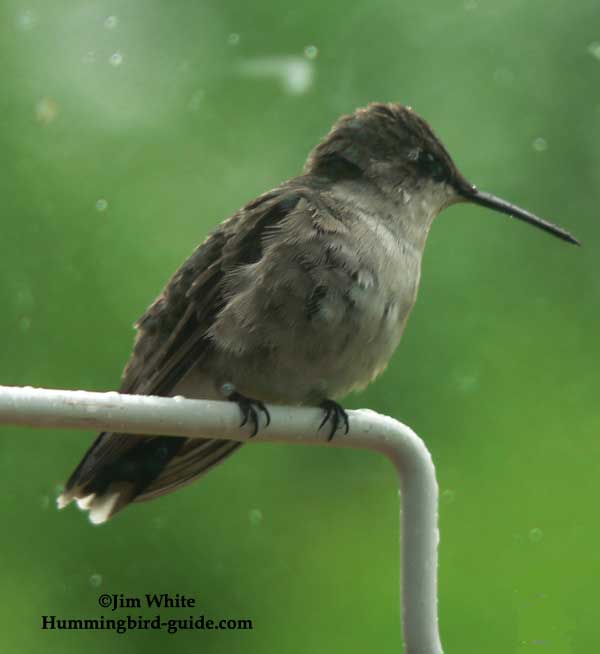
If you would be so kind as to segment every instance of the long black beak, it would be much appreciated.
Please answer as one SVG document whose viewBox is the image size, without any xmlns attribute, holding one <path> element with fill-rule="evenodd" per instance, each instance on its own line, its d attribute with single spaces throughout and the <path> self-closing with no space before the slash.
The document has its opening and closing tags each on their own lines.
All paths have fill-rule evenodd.
<svg viewBox="0 0 600 654">
<path fill-rule="evenodd" d="M 533 225 L 561 239 L 580 246 L 580 242 L 570 233 L 556 225 L 540 218 L 533 214 L 519 207 L 493 195 L 479 190 L 475 187 L 470 185 L 461 185 L 460 192 L 465 201 L 469 201 L 474 203 L 508 215 Z"/>
</svg>

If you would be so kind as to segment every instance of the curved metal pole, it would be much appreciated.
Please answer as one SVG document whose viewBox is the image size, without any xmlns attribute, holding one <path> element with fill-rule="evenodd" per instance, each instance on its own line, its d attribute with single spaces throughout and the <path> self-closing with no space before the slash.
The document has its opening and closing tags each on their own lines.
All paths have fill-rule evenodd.
<svg viewBox="0 0 600 654">
<path fill-rule="evenodd" d="M 432 459 L 422 440 L 408 427 L 390 418 L 368 410 L 349 411 L 350 431 L 348 435 L 338 435 L 329 443 L 326 439 L 327 433 L 318 429 L 322 416 L 321 409 L 289 407 L 270 405 L 271 425 L 260 430 L 252 442 L 272 442 L 303 443 L 376 450 L 390 457 L 399 474 L 402 501 L 401 522 L 401 564 L 402 622 L 406 654 L 442 654 L 438 631 L 437 602 L 438 489 Z M 239 429 L 240 415 L 236 404 L 225 402 L 77 391 L 69 391 L 0 386 L 0 424 L 45 428 L 69 428 L 118 431 L 124 433 L 220 438 L 243 441 L 248 439 L 249 429 Z"/>
</svg>

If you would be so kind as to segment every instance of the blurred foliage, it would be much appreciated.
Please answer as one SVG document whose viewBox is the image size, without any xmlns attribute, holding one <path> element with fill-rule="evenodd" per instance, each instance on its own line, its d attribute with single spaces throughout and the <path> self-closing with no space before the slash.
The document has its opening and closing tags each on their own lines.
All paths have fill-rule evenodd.
<svg viewBox="0 0 600 654">
<path fill-rule="evenodd" d="M 600 572 L 597 469 L 600 452 L 598 399 L 599 307 L 597 180 L 600 170 L 600 5 L 592 0 L 514 0 L 273 2 L 54 0 L 0 0 L 2 253 L 0 267 L 2 384 L 109 390 L 115 388 L 132 343 L 131 325 L 205 233 L 249 199 L 300 171 L 306 154 L 339 115 L 374 100 L 407 102 L 432 123 L 469 180 L 570 228 L 585 244 L 580 250 L 507 218 L 465 205 L 447 210 L 434 226 L 426 251 L 419 301 L 398 352 L 385 374 L 362 395 L 348 398 L 347 407 L 365 406 L 408 422 L 428 443 L 436 462 L 441 489 L 440 609 L 442 638 L 447 652 L 572 654 L 593 651 L 597 641 L 596 584 Z M 179 652 L 398 652 L 401 648 L 398 603 L 398 496 L 393 470 L 383 458 L 365 452 L 271 445 L 249 446 L 198 483 L 158 501 L 130 508 L 103 528 L 93 528 L 74 508 L 57 515 L 53 499 L 93 434 L 3 429 L 0 458 L 3 492 L 3 651 L 159 652 L 168 646 Z M 98 593 L 172 592 L 193 595 L 206 617 L 252 617 L 254 631 L 162 633 L 41 632 L 41 614 L 95 618 Z"/>
</svg>

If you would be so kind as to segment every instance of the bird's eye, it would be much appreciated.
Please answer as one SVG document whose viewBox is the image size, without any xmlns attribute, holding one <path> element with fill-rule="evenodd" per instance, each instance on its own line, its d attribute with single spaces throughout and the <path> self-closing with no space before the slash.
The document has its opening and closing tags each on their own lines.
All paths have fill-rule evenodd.
<svg viewBox="0 0 600 654">
<path fill-rule="evenodd" d="M 425 152 L 421 154 L 418 160 L 418 165 L 422 175 L 429 177 L 435 181 L 440 182 L 445 180 L 447 176 L 447 171 L 445 165 L 431 153 Z"/>
</svg>

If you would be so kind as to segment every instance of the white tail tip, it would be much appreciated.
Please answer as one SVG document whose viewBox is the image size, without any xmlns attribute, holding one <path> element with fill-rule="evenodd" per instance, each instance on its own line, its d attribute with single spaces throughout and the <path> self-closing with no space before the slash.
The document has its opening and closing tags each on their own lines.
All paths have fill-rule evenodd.
<svg viewBox="0 0 600 654">
<path fill-rule="evenodd" d="M 88 510 L 92 504 L 95 497 L 94 492 L 82 498 L 76 498 L 76 502 L 80 510 Z"/>
<path fill-rule="evenodd" d="M 96 524 L 104 523 L 110 517 L 119 497 L 119 493 L 117 492 L 106 496 L 94 499 L 89 506 L 89 519 L 91 523 Z"/>
</svg>

